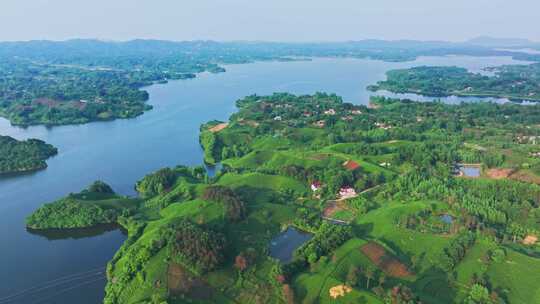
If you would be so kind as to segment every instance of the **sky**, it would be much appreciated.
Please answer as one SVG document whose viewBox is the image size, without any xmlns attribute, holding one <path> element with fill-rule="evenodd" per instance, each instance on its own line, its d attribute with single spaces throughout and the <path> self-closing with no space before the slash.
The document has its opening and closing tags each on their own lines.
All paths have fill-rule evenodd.
<svg viewBox="0 0 540 304">
<path fill-rule="evenodd" d="M 106 40 L 128 40 L 138 38 L 173 40 L 216 40 L 220 41 L 243 40 L 272 41 L 337 41 L 358 40 L 371 38 L 391 40 L 404 39 L 462 41 L 482 35 L 497 37 L 526 38 L 540 42 L 540 0 L 312 0 L 90 0 L 0 0 L 0 41 L 14 41 L 44 39 L 51 40 L 64 40 L 74 38 L 94 38 Z"/>
</svg>

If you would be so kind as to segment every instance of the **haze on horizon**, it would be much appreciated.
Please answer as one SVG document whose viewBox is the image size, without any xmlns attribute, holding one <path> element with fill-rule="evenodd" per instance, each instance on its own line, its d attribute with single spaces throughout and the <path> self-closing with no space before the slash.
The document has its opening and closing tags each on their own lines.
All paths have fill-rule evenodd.
<svg viewBox="0 0 540 304">
<path fill-rule="evenodd" d="M 268 1 L 246 0 L 229 0 L 225 1 L 209 0 L 184 1 L 172 0 L 95 0 L 91 1 L 57 0 L 2 0 L 0 7 L 0 41 L 45 40 L 63 40 L 75 38 L 93 38 L 109 40 L 128 40 L 138 38 L 172 40 L 209 40 L 228 41 L 232 40 L 269 41 L 334 41 L 357 40 L 372 38 L 391 40 L 404 39 L 462 41 L 481 35 L 509 38 L 524 38 L 540 42 L 540 20 L 538 16 L 540 1 L 536 0 L 511 1 L 505 0 L 458 0 L 450 1 L 414 0 L 405 1 L 387 0 L 372 1 L 344 0 L 327 1 L 315 0 L 274 0 Z"/>
</svg>

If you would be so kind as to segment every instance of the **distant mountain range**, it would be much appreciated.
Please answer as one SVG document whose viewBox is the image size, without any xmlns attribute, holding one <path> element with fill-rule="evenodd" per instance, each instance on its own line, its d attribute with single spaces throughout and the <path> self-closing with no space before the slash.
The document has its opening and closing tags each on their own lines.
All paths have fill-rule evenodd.
<svg viewBox="0 0 540 304">
<path fill-rule="evenodd" d="M 530 48 L 540 50 L 540 43 L 522 39 L 495 38 L 484 36 L 463 42 L 396 40 L 395 41 L 371 39 L 355 41 L 331 42 L 292 43 L 253 41 L 231 41 L 227 42 L 209 41 L 174 41 L 152 40 L 109 41 L 86 39 L 77 39 L 62 41 L 49 41 L 43 40 L 12 42 L 0 42 L 0 61 L 18 58 L 44 63 L 69 64 L 92 66 L 106 66 L 112 68 L 125 68 L 127 64 L 131 67 L 136 63 L 140 65 L 157 64 L 165 58 L 177 60 L 182 57 L 184 61 L 227 64 L 247 62 L 257 60 L 265 60 L 282 59 L 288 57 L 346 57 L 369 58 L 387 61 L 410 61 L 422 56 L 466 55 L 477 56 L 512 56 L 518 60 L 540 61 L 540 54 L 525 54 L 506 49 Z"/>
<path fill-rule="evenodd" d="M 512 47 L 510 48 L 519 47 L 532 47 L 536 46 L 536 47 L 540 46 L 540 43 L 532 41 L 527 39 L 517 38 L 498 38 L 487 36 L 480 36 L 475 38 L 474 38 L 467 41 L 464 43 L 468 44 L 487 47 Z"/>
</svg>

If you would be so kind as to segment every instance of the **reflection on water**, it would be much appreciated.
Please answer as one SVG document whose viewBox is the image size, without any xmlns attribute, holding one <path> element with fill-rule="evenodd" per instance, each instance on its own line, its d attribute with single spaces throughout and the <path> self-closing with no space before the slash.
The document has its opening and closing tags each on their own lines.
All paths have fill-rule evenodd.
<svg viewBox="0 0 540 304">
<path fill-rule="evenodd" d="M 270 256 L 279 260 L 284 263 L 288 263 L 292 260 L 294 251 L 307 241 L 311 239 L 313 236 L 312 234 L 298 230 L 293 227 L 289 227 L 289 228 L 275 237 L 271 242 L 270 247 Z"/>
<path fill-rule="evenodd" d="M 60 229 L 37 229 L 27 228 L 27 231 L 32 234 L 44 237 L 48 240 L 78 239 L 80 239 L 98 236 L 111 231 L 118 229 L 126 235 L 128 234 L 122 227 L 116 224 L 103 224 L 88 228 L 82 228 Z"/>
<path fill-rule="evenodd" d="M 221 170 L 223 166 L 222 163 L 218 163 L 214 165 L 205 164 L 206 172 L 208 176 L 209 177 L 211 178 L 216 176 Z"/>
<path fill-rule="evenodd" d="M 395 93 L 384 90 L 379 90 L 381 91 L 374 92 L 374 95 L 382 96 L 390 98 L 405 99 L 424 102 L 430 102 L 437 101 L 449 104 L 459 104 L 463 102 L 491 102 L 501 104 L 511 102 L 508 98 L 484 97 L 462 97 L 453 95 L 440 97 L 427 96 L 411 93 Z M 516 101 L 519 102 L 528 103 L 525 101 Z"/>
<path fill-rule="evenodd" d="M 47 169 L 45 168 L 43 169 L 35 170 L 31 171 L 15 172 L 6 173 L 0 174 L 0 183 L 2 180 L 6 180 L 11 179 L 16 177 L 29 176 L 36 174 L 39 171 Z"/>
<path fill-rule="evenodd" d="M 481 169 L 480 166 L 461 165 L 460 167 L 459 165 L 459 170 L 462 174 L 463 176 L 468 177 L 475 177 L 473 178 L 479 177 L 481 173 Z"/>
<path fill-rule="evenodd" d="M 451 215 L 447 214 L 445 214 L 440 216 L 441 221 L 447 224 L 452 224 L 454 219 Z"/>
</svg>

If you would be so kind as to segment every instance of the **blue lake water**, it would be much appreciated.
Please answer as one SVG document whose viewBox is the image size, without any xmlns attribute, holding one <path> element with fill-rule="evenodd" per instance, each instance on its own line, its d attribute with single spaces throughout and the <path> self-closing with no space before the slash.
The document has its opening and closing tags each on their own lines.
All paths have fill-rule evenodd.
<svg viewBox="0 0 540 304">
<path fill-rule="evenodd" d="M 304 232 L 298 230 L 293 227 L 290 227 L 272 239 L 270 245 L 270 256 L 277 259 L 283 263 L 287 263 L 292 260 L 294 251 L 303 244 L 307 241 L 311 239 L 314 235 Z"/>
<path fill-rule="evenodd" d="M 452 224 L 454 219 L 451 215 L 447 214 L 445 214 L 440 216 L 441 221 L 447 224 Z"/>
<path fill-rule="evenodd" d="M 333 92 L 356 104 L 367 104 L 371 93 L 366 90 L 367 86 L 385 78 L 385 72 L 391 69 L 425 65 L 457 65 L 477 72 L 488 66 L 520 63 L 506 57 L 487 57 L 449 56 L 444 57 L 422 57 L 413 62 L 395 63 L 357 59 L 317 59 L 300 62 L 267 62 L 227 66 L 227 72 L 219 74 L 204 73 L 194 80 L 176 81 L 147 88 L 154 109 L 135 119 L 48 128 L 37 126 L 24 129 L 10 126 L 8 121 L 0 118 L 0 134 L 13 136 L 18 139 L 33 138 L 43 139 L 59 148 L 59 154 L 48 161 L 49 166 L 46 170 L 20 176 L 0 178 L 0 283 L 0 303 L 9 296 L 23 292 L 20 297 L 9 298 L 11 303 L 35 303 L 39 297 L 46 303 L 101 303 L 105 279 L 92 271 L 103 268 L 126 238 L 120 230 L 108 230 L 53 237 L 27 232 L 23 219 L 41 205 L 82 189 L 98 178 L 107 181 L 119 194 L 134 195 L 133 183 L 148 173 L 166 166 L 202 164 L 202 156 L 198 141 L 199 125 L 213 119 L 226 120 L 235 110 L 234 101 L 249 94 L 269 94 L 275 92 L 306 94 L 320 91 Z"/>
<path fill-rule="evenodd" d="M 463 174 L 463 176 L 468 177 L 480 177 L 481 172 L 481 168 L 478 166 L 460 166 L 459 169 Z"/>
</svg>

